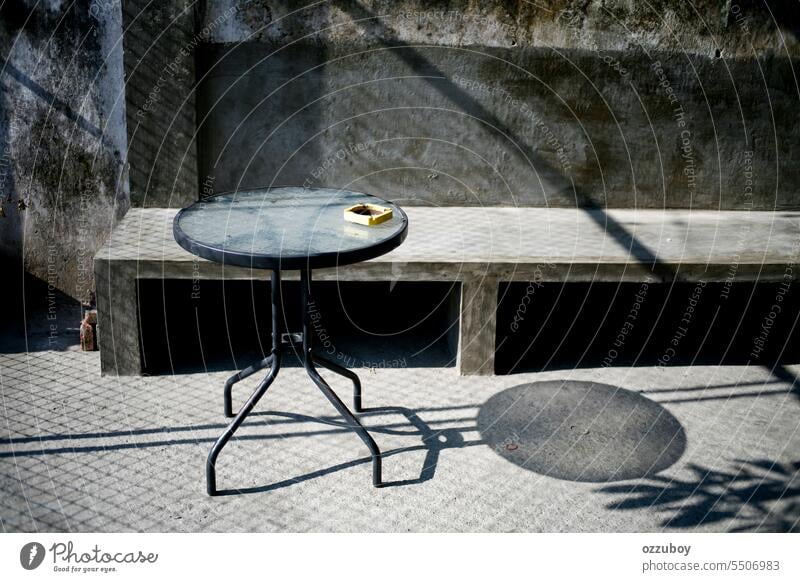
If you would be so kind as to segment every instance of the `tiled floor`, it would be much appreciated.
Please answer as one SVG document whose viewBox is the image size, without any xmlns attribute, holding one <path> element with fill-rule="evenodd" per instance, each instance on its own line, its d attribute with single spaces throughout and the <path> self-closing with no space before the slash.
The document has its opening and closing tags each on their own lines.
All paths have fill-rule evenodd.
<svg viewBox="0 0 800 582">
<path fill-rule="evenodd" d="M 4 531 L 538 531 L 786 530 L 800 528 L 800 393 L 793 383 L 800 366 L 777 369 L 730 367 L 584 369 L 495 377 L 459 377 L 452 368 L 361 370 L 366 406 L 392 406 L 398 408 L 363 417 L 384 452 L 384 477 L 392 486 L 373 489 L 366 449 L 355 435 L 341 428 L 329 404 L 297 367 L 286 367 L 257 409 L 219 459 L 219 487 L 241 492 L 211 499 L 205 495 L 204 462 L 210 445 L 223 428 L 221 389 L 226 373 L 134 378 L 99 377 L 99 354 L 65 351 L 1 353 L 2 425 L 0 432 L 0 518 Z M 553 441 L 532 450 L 538 474 L 507 459 L 515 443 L 506 443 L 506 452 L 483 443 L 488 399 L 506 389 L 531 382 L 535 392 L 548 380 L 588 380 L 626 389 L 624 402 L 615 398 L 582 418 L 557 389 L 544 404 L 536 425 L 553 431 Z M 640 430 L 643 446 L 630 450 L 639 459 L 651 455 L 661 436 L 650 434 L 646 419 L 634 422 L 645 398 L 660 404 L 656 408 L 680 424 L 680 441 L 660 443 L 674 455 L 659 473 L 608 483 L 576 481 L 541 469 L 553 458 L 553 468 L 594 462 L 594 474 L 613 478 L 616 468 L 602 465 L 620 457 Z M 349 402 L 349 385 L 333 376 L 331 384 Z M 239 403 L 253 383 L 235 388 Z M 509 439 L 519 438 L 510 418 Z M 582 437 L 569 437 L 571 429 L 581 430 Z"/>
</svg>

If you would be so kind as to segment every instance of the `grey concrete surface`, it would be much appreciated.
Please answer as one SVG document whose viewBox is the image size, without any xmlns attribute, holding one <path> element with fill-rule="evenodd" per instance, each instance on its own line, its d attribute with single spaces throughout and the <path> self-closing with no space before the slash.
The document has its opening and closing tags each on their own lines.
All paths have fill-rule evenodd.
<svg viewBox="0 0 800 582">
<path fill-rule="evenodd" d="M 798 50 L 796 17 L 751 4 L 710 1 L 699 4 L 553 1 L 544 3 L 376 1 L 335 0 L 306 8 L 283 2 L 253 2 L 215 26 L 235 2 L 210 2 L 204 20 L 210 29 L 197 53 L 203 71 L 198 86 L 198 154 L 200 174 L 218 191 L 261 185 L 309 184 L 374 189 L 404 204 L 569 206 L 597 204 L 614 207 L 760 209 L 797 208 L 797 128 L 794 113 L 799 95 L 794 81 Z M 744 193 L 753 178 L 752 196 Z"/>
<path fill-rule="evenodd" d="M 395 24 L 397 40 L 417 44 L 436 42 L 444 46 L 487 46 L 511 48 L 536 44 L 545 44 L 563 48 L 622 50 L 640 46 L 650 49 L 668 49 L 712 56 L 716 48 L 733 57 L 767 53 L 778 47 L 792 55 L 799 55 L 800 44 L 796 38 L 780 32 L 797 32 L 798 17 L 790 5 L 778 4 L 767 10 L 761 5 L 747 3 L 735 4 L 719 0 L 699 0 L 690 4 L 661 0 L 645 3 L 596 0 L 546 0 L 517 3 L 490 1 L 477 3 L 470 0 L 337 0 L 319 3 L 299 3 L 292 0 L 253 0 L 246 2 L 231 0 L 215 0 L 205 3 L 199 16 L 207 28 L 202 35 L 203 41 L 215 43 L 234 43 L 245 40 L 292 43 L 308 38 L 318 44 L 354 43 L 366 46 L 382 35 L 381 19 Z M 568 29 L 570 25 L 579 28 L 582 35 Z M 741 28 L 744 19 L 747 31 Z"/>
<path fill-rule="evenodd" d="M 798 180 L 795 65 L 798 57 L 798 21 L 791 5 L 717 1 L 643 3 L 561 0 L 532 3 L 348 0 L 304 4 L 279 0 L 193 2 L 186 0 L 155 2 L 82 0 L 70 4 L 13 0 L 1 4 L 0 44 L 4 57 L 0 106 L 0 253 L 72 297 L 84 299 L 93 285 L 88 261 L 130 200 L 129 172 L 135 205 L 182 206 L 202 193 L 241 183 L 281 181 L 380 188 L 382 195 L 422 204 L 600 204 L 648 207 L 797 208 Z M 213 61 L 235 43 L 245 44 L 218 66 Z"/>
<path fill-rule="evenodd" d="M 479 47 L 399 46 L 389 43 L 367 50 L 355 47 L 264 46 L 250 43 L 234 50 L 226 45 L 206 51 L 210 70 L 200 89 L 200 174 L 212 176 L 216 192 L 266 184 L 336 186 L 367 190 L 378 188 L 401 203 L 440 206 L 486 205 L 646 207 L 748 209 L 796 208 L 797 161 L 791 149 L 797 138 L 794 124 L 776 125 L 776 119 L 790 118 L 797 98 L 789 59 L 771 61 L 768 86 L 759 75 L 760 61 L 743 59 L 728 63 L 701 56 L 695 69 L 673 53 L 644 55 L 633 51 L 612 56 L 628 74 L 622 77 L 593 52 L 551 48 L 499 49 Z M 747 176 L 759 176 L 751 198 L 744 197 Z M 771 137 L 749 139 L 741 132 L 744 117 L 747 132 Z M 767 96 L 777 95 L 769 109 L 763 106 Z M 732 95 L 743 95 L 741 104 Z"/>
<path fill-rule="evenodd" d="M 156 3 L 145 0 L 121 0 L 122 12 L 125 78 L 124 95 L 130 169 L 129 175 L 131 203 L 135 206 L 183 207 L 198 199 L 199 193 L 196 146 L 194 138 L 196 125 L 194 84 L 196 78 L 194 48 L 199 41 L 195 28 L 198 2 L 191 0 L 162 0 Z"/>
<path fill-rule="evenodd" d="M 92 258 L 130 203 L 127 182 L 127 148 L 123 86 L 123 59 L 121 11 L 118 3 L 80 0 L 70 3 L 11 1 L 0 4 L 0 209 L 0 259 L 9 259 L 20 275 L 23 268 L 62 293 L 86 301 L 94 288 Z"/>
<path fill-rule="evenodd" d="M 774 371 L 754 367 L 614 368 L 555 371 L 498 377 L 460 377 L 450 369 L 363 369 L 365 407 L 398 407 L 363 419 L 385 453 L 384 474 L 395 485 L 375 490 L 370 483 L 369 455 L 357 437 L 338 426 L 333 410 L 298 367 L 287 367 L 218 461 L 220 486 L 240 493 L 212 499 L 205 495 L 204 462 L 209 448 L 224 426 L 221 392 L 226 372 L 135 378 L 99 377 L 99 354 L 64 350 L 0 354 L 0 385 L 3 405 L 0 438 L 0 522 L 4 531 L 665 531 L 797 530 L 800 517 L 799 401 L 796 381 L 799 366 Z M 635 422 L 627 423 L 625 442 L 615 437 L 616 423 L 639 412 L 608 399 L 602 413 L 595 402 L 584 408 L 568 394 L 562 401 L 557 392 L 535 419 L 538 436 L 551 427 L 554 447 L 532 448 L 529 466 L 508 462 L 506 453 L 483 443 L 487 415 L 501 417 L 490 405 L 505 388 L 556 380 L 593 381 L 624 389 L 625 401 L 648 400 L 644 417 L 659 409 L 679 423 L 686 443 L 657 473 L 622 481 L 592 482 L 569 480 L 577 465 L 595 457 L 594 472 L 613 479 L 614 467 L 637 429 L 650 448 L 632 453 L 648 459 L 657 436 Z M 334 375 L 331 386 L 348 399 L 350 386 Z M 520 431 L 506 418 L 507 448 Z M 242 403 L 248 388 L 237 385 L 234 402 Z M 548 476 L 548 458 L 561 472 Z M 592 414 L 571 418 L 570 412 L 583 410 Z M 579 436 L 590 429 L 593 440 L 583 441 Z M 558 459 L 544 454 L 559 451 Z"/>
<path fill-rule="evenodd" d="M 590 211 L 573 209 L 517 208 L 442 208 L 408 207 L 409 233 L 403 245 L 386 255 L 357 265 L 315 271 L 314 277 L 322 280 L 421 281 L 458 281 L 464 285 L 460 300 L 461 323 L 458 344 L 458 368 L 463 373 L 493 374 L 497 285 L 502 281 L 781 281 L 795 279 L 791 266 L 798 261 L 798 212 L 738 212 L 629 210 Z M 226 266 L 201 259 L 185 251 L 173 240 L 172 225 L 175 209 L 132 209 L 96 256 L 95 269 L 103 373 L 128 375 L 141 373 L 137 319 L 136 281 L 140 279 L 265 279 L 269 272 Z M 286 278 L 297 277 L 297 272 L 289 272 Z"/>
</svg>

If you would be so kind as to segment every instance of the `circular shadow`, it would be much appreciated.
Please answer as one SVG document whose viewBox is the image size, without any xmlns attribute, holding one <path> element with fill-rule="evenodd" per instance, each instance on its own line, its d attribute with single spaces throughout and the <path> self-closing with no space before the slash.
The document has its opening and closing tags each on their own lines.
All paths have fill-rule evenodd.
<svg viewBox="0 0 800 582">
<path fill-rule="evenodd" d="M 680 422 L 665 408 L 635 392 L 610 385 L 579 381 L 548 381 L 520 385 L 505 390 L 493 396 L 482 405 L 478 414 L 477 424 L 484 442 L 502 457 L 530 471 L 565 480 L 591 482 L 605 482 L 639 478 L 652 475 L 670 466 L 680 458 L 686 448 L 686 434 Z"/>
</svg>

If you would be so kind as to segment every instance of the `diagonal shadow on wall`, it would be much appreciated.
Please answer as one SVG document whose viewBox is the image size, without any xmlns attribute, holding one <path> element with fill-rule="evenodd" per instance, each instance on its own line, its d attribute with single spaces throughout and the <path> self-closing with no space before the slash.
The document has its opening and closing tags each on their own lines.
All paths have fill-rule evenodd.
<svg viewBox="0 0 800 582">
<path fill-rule="evenodd" d="M 81 114 L 77 112 L 66 102 L 47 90 L 10 62 L 6 60 L 1 71 L 16 81 L 49 106 L 50 109 L 59 113 L 71 121 L 82 130 L 99 140 L 107 150 L 115 152 L 115 145 L 109 140 L 104 131 Z"/>
<path fill-rule="evenodd" d="M 501 133 L 518 148 L 524 141 L 516 131 L 505 124 L 495 115 L 459 86 L 448 79 L 447 75 L 427 59 L 414 47 L 398 38 L 397 34 L 382 19 L 360 4 L 344 0 L 334 0 L 334 4 L 348 14 L 363 27 L 365 21 L 372 23 L 372 29 L 365 31 L 375 35 L 423 79 L 461 110 L 473 116 L 494 130 Z M 621 224 L 593 201 L 589 195 L 548 161 L 531 151 L 522 153 L 540 173 L 559 183 L 560 187 L 573 191 L 577 207 L 582 209 L 634 258 L 643 264 L 649 265 L 652 272 L 663 280 L 673 280 L 676 271 L 661 260 L 655 252 L 642 243 Z"/>
</svg>

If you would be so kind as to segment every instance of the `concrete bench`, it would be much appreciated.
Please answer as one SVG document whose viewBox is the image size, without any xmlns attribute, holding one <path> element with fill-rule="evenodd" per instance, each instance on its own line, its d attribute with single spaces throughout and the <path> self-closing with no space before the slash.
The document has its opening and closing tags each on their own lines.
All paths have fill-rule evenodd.
<svg viewBox="0 0 800 582">
<path fill-rule="evenodd" d="M 440 281 L 461 283 L 455 303 L 459 322 L 457 329 L 457 368 L 461 374 L 493 374 L 498 290 L 500 282 L 551 281 L 565 282 L 670 280 L 691 281 L 781 281 L 791 278 L 800 247 L 800 212 L 759 212 L 662 210 L 596 210 L 553 208 L 408 207 L 409 233 L 404 245 L 389 254 L 367 262 L 336 269 L 315 271 L 315 280 Z M 269 272 L 224 266 L 195 257 L 178 246 L 172 236 L 172 222 L 176 209 L 131 209 L 94 258 L 102 374 L 135 375 L 142 372 L 138 331 L 137 280 L 144 279 L 268 279 Z M 287 272 L 286 279 L 298 274 Z"/>
</svg>

